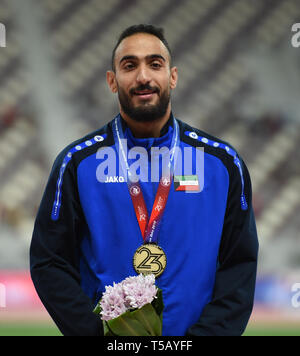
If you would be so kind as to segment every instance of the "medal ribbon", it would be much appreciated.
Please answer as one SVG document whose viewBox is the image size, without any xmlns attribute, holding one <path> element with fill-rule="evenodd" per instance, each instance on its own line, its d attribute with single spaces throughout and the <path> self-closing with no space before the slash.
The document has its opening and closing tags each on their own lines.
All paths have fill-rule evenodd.
<svg viewBox="0 0 300 356">
<path fill-rule="evenodd" d="M 128 187 L 135 211 L 138 222 L 144 242 L 145 243 L 157 243 L 161 222 L 166 205 L 173 177 L 174 168 L 176 160 L 176 149 L 179 145 L 179 128 L 176 120 L 174 117 L 174 129 L 171 146 L 171 157 L 168 165 L 168 169 L 163 170 L 156 195 L 151 214 L 150 219 L 149 218 L 147 209 L 140 184 L 137 182 L 135 183 L 130 180 L 131 173 L 129 171 L 129 167 L 121 139 L 124 139 L 124 135 L 121 123 L 121 119 L 118 115 L 114 120 L 113 131 L 118 152 L 122 151 L 120 157 L 123 161 L 129 177 L 127 181 Z"/>
<path fill-rule="evenodd" d="M 142 235 L 143 239 L 145 243 L 150 243 L 152 242 L 157 243 L 158 239 L 158 234 L 162 218 L 167 201 L 171 184 L 171 180 L 169 176 L 163 176 L 160 181 L 153 206 L 150 218 L 149 220 L 147 209 L 142 193 L 141 189 L 139 184 L 135 183 L 129 184 L 130 193 L 133 204 Z M 135 191 L 137 195 L 131 192 Z"/>
</svg>

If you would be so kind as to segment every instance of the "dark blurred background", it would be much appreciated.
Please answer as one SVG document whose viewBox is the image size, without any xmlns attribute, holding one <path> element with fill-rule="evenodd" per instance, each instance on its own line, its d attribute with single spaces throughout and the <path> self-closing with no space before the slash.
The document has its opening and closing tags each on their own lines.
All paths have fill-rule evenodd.
<svg viewBox="0 0 300 356">
<path fill-rule="evenodd" d="M 176 116 L 192 125 L 231 143 L 247 163 L 252 179 L 254 205 L 260 242 L 260 253 L 255 306 L 249 327 L 265 330 L 277 324 L 283 334 L 292 329 L 300 336 L 300 298 L 297 293 L 300 280 L 300 58 L 300 35 L 292 31 L 293 24 L 300 23 L 300 0 L 51 0 L 0 0 L 0 31 L 0 107 L 0 285 L 2 289 L 2 306 L 0 301 L 0 335 L 13 331 L 12 322 L 34 323 L 49 322 L 48 317 L 35 294 L 28 273 L 28 251 L 35 217 L 52 164 L 56 156 L 66 145 L 110 121 L 118 111 L 117 101 L 107 87 L 105 75 L 110 66 L 111 53 L 118 36 L 123 29 L 133 24 L 149 23 L 163 27 L 174 54 L 174 62 L 179 72 L 179 83 L 173 94 L 173 111 Z"/>
</svg>

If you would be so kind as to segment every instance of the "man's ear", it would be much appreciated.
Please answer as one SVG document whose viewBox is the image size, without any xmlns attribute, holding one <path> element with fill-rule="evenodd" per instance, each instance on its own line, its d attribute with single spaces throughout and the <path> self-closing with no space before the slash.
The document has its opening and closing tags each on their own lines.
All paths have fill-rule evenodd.
<svg viewBox="0 0 300 356">
<path fill-rule="evenodd" d="M 110 70 L 111 71 L 107 71 L 106 76 L 107 83 L 110 89 L 113 93 L 117 93 L 117 84 L 115 74 L 115 72 Z"/>
<path fill-rule="evenodd" d="M 171 68 L 170 83 L 170 87 L 171 89 L 175 89 L 177 85 L 178 76 L 178 72 L 177 67 L 173 67 Z"/>
</svg>

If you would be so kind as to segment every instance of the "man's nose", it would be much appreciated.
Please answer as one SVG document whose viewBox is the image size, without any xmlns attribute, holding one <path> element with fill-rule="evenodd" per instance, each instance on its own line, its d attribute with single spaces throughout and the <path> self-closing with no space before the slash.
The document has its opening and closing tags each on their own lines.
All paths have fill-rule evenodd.
<svg viewBox="0 0 300 356">
<path fill-rule="evenodd" d="M 146 66 L 140 66 L 139 71 L 138 69 L 137 79 L 136 77 L 137 82 L 142 83 L 140 84 L 145 84 L 151 81 L 151 79 L 149 71 Z"/>
</svg>

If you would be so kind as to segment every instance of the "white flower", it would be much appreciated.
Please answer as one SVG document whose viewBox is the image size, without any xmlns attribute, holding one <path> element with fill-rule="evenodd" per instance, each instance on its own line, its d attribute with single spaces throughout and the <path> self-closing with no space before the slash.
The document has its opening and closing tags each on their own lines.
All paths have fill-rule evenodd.
<svg viewBox="0 0 300 356">
<path fill-rule="evenodd" d="M 141 308 L 146 304 L 151 303 L 156 298 L 157 288 L 155 285 L 155 277 L 153 274 L 144 276 L 145 275 L 141 274 L 133 277 L 129 277 L 117 284 L 114 281 L 113 286 L 106 286 L 102 298 L 100 302 L 102 319 L 107 321 L 116 318 L 128 310 L 132 309 Z"/>
</svg>

